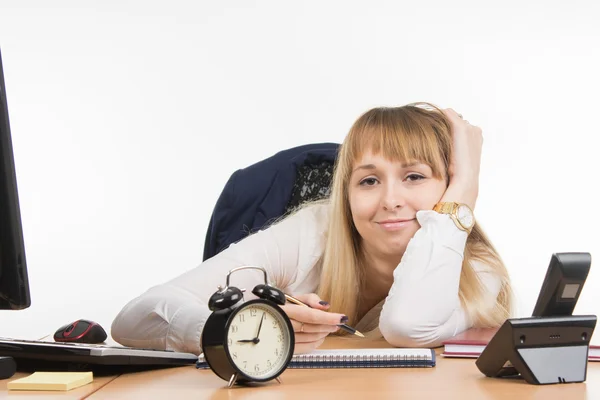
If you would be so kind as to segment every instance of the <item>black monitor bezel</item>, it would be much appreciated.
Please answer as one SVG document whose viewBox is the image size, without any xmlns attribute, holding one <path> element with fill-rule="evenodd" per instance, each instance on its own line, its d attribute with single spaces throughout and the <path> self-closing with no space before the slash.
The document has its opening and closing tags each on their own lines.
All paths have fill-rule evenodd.
<svg viewBox="0 0 600 400">
<path fill-rule="evenodd" d="M 1 51 L 0 54 L 0 199 L 0 309 L 20 310 L 30 307 L 31 300 L 21 216 L 14 158 L 8 111 L 8 107 Z"/>
</svg>

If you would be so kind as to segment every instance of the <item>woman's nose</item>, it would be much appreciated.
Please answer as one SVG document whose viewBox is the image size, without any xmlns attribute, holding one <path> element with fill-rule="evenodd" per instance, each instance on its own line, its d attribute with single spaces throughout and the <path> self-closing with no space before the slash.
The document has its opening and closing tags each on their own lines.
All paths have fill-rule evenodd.
<svg viewBox="0 0 600 400">
<path fill-rule="evenodd" d="M 383 209 L 384 208 L 387 212 L 388 211 L 400 208 L 400 205 L 398 204 L 394 205 L 396 206 L 392 205 L 384 205 Z"/>
<path fill-rule="evenodd" d="M 392 187 L 393 188 L 388 188 L 385 192 L 383 196 L 382 203 L 384 210 L 393 210 L 402 207 L 405 203 L 404 197 L 400 190 L 396 188 Z"/>
<path fill-rule="evenodd" d="M 396 209 L 401 207 L 400 203 L 399 202 L 391 201 L 385 201 L 383 207 L 386 210 L 391 210 Z"/>
</svg>

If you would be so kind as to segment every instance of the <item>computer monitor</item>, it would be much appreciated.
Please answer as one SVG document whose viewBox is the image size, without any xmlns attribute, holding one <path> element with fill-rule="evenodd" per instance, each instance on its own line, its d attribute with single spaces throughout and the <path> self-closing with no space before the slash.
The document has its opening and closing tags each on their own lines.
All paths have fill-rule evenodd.
<svg viewBox="0 0 600 400">
<path fill-rule="evenodd" d="M 5 309 L 18 310 L 28 308 L 31 302 L 23 235 L 14 160 L 8 112 L 7 99 L 2 63 L 2 56 L 0 51 L 0 310 Z"/>
<path fill-rule="evenodd" d="M 148 368 L 187 365 L 194 364 L 198 358 L 196 354 L 176 352 L 170 350 L 136 349 L 121 346 L 87 345 L 80 343 L 66 343 L 0 338 L 0 380 L 9 378 L 16 372 L 18 363 L 20 369 L 72 371 L 77 370 L 116 373 L 116 371 L 124 371 Z M 19 203 L 5 86 L 2 64 L 2 56 L 0 52 L 0 337 L 2 324 L 2 310 L 9 309 L 16 310 L 28 308 L 31 302 Z"/>
</svg>

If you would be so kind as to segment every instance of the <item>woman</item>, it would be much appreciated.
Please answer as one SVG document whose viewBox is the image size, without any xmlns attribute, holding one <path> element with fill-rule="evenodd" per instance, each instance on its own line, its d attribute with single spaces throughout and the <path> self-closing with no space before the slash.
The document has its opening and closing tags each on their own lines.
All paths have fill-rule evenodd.
<svg viewBox="0 0 600 400">
<path fill-rule="evenodd" d="M 261 266 L 266 269 L 271 283 L 308 303 L 313 309 L 287 303 L 283 308 L 292 321 L 296 338 L 296 353 L 308 352 L 320 346 L 327 335 L 338 331 L 338 323 L 348 323 L 363 332 L 381 333 L 390 344 L 401 347 L 435 347 L 448 338 L 473 326 L 499 326 L 510 314 L 510 286 L 507 272 L 499 256 L 472 216 L 477 197 L 482 140 L 481 129 L 471 125 L 452 109 L 443 110 L 422 103 L 393 108 L 378 108 L 368 111 L 355 122 L 340 148 L 334 175 L 330 199 L 305 206 L 264 230 L 255 233 L 173 280 L 152 288 L 125 306 L 112 324 L 112 337 L 122 345 L 200 353 L 202 327 L 210 314 L 206 303 L 232 268 L 245 265 Z M 262 281 L 261 272 L 254 270 L 244 270 L 232 275 L 232 284 L 241 288 L 251 288 Z M 248 289 L 246 299 L 254 297 Z"/>
</svg>

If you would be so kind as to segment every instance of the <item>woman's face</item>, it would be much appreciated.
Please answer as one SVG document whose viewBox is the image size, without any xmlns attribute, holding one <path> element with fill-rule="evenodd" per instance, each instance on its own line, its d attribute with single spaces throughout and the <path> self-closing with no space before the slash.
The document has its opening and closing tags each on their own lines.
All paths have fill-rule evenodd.
<svg viewBox="0 0 600 400">
<path fill-rule="evenodd" d="M 349 184 L 349 201 L 353 221 L 363 240 L 363 246 L 366 251 L 375 255 L 386 256 L 403 255 L 409 241 L 420 227 L 416 219 L 416 213 L 420 210 L 431 210 L 444 194 L 446 187 L 446 180 L 433 178 L 431 167 L 420 162 L 412 163 L 393 162 L 369 152 L 364 154 L 353 166 Z"/>
</svg>

